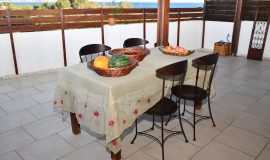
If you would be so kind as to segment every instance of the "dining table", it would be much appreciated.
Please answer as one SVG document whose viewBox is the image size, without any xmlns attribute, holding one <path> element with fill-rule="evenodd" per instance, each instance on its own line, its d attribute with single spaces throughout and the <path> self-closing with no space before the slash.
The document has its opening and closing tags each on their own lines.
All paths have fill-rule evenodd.
<svg viewBox="0 0 270 160">
<path fill-rule="evenodd" d="M 106 77 L 99 75 L 93 70 L 88 67 L 86 62 L 62 68 L 59 72 L 55 94 L 54 105 L 53 106 L 70 115 L 72 130 L 74 134 L 80 134 L 80 125 L 83 125 L 96 133 L 105 135 L 106 139 L 106 147 L 110 150 L 112 160 L 121 160 L 121 134 L 128 128 L 132 126 L 136 118 L 141 115 L 153 106 L 160 100 L 162 92 L 162 80 L 156 76 L 156 70 L 159 68 L 179 61 L 188 60 L 188 67 L 185 80 L 185 83 L 193 83 L 193 80 L 196 74 L 196 70 L 192 65 L 191 61 L 196 58 L 209 54 L 210 53 L 203 50 L 196 50 L 191 54 L 187 56 L 178 56 L 166 55 L 157 47 L 150 49 L 150 53 L 127 75 L 119 77 Z M 167 89 L 167 93 L 169 93 L 170 89 Z M 214 91 L 214 84 L 212 88 Z"/>
</svg>

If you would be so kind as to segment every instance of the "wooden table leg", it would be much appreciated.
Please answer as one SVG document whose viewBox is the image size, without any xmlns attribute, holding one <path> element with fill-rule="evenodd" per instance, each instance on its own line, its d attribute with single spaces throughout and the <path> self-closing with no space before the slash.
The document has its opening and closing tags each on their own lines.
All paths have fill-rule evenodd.
<svg viewBox="0 0 270 160">
<path fill-rule="evenodd" d="M 115 155 L 112 151 L 111 154 L 111 160 L 121 160 L 121 150 L 116 154 Z"/>
<path fill-rule="evenodd" d="M 196 104 L 195 108 L 196 110 L 200 110 L 202 107 L 202 101 L 197 101 Z"/>
<path fill-rule="evenodd" d="M 80 125 L 79 124 L 77 120 L 76 115 L 75 113 L 70 113 L 70 115 L 72 130 L 73 134 L 75 134 L 76 135 L 81 133 Z"/>
</svg>

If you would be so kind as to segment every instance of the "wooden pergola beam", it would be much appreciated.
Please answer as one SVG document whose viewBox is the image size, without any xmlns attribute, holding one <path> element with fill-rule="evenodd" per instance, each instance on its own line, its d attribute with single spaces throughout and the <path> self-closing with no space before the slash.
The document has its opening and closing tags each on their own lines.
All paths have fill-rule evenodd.
<svg viewBox="0 0 270 160">
<path fill-rule="evenodd" d="M 233 55 L 236 55 L 238 50 L 239 39 L 241 26 L 242 13 L 243 9 L 243 2 L 246 0 L 237 0 L 236 3 L 236 8 L 235 12 L 234 25 L 232 39 L 232 48 L 231 50 Z"/>
<path fill-rule="evenodd" d="M 169 43 L 168 44 L 169 27 L 169 22 L 170 4 L 170 0 L 158 0 L 158 12 L 157 29 L 157 45 L 162 46 L 160 45 L 167 46 Z"/>
</svg>

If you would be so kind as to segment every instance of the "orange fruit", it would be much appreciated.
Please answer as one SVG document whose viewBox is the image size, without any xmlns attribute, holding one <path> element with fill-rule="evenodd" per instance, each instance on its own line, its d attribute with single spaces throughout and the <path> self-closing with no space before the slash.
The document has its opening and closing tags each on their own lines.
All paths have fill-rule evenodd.
<svg viewBox="0 0 270 160">
<path fill-rule="evenodd" d="M 97 57 L 94 61 L 94 65 L 93 63 L 94 67 L 105 69 L 109 68 L 109 58 L 105 56 L 101 56 Z"/>
</svg>

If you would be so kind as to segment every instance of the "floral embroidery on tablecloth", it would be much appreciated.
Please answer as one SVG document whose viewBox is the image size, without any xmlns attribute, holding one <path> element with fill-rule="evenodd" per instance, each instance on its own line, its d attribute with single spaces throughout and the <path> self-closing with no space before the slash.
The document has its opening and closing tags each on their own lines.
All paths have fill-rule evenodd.
<svg viewBox="0 0 270 160">
<path fill-rule="evenodd" d="M 81 120 L 83 117 L 82 113 L 79 113 L 78 116 Z"/>
<path fill-rule="evenodd" d="M 113 121 L 115 120 L 110 120 L 109 122 L 109 126 L 112 126 L 113 127 L 115 122 Z"/>
<path fill-rule="evenodd" d="M 98 111 L 94 111 L 94 113 L 93 113 L 95 117 L 99 117 L 99 112 Z"/>
</svg>

